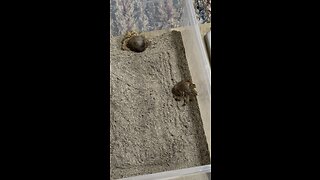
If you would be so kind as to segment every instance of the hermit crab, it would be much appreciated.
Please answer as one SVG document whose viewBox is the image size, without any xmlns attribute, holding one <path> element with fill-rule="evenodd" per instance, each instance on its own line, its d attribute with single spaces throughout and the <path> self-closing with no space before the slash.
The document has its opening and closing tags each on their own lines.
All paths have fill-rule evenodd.
<svg viewBox="0 0 320 180">
<path fill-rule="evenodd" d="M 149 43 L 149 41 L 142 35 L 138 35 L 140 34 L 134 31 L 130 31 L 128 32 L 127 32 L 122 41 L 122 50 L 130 50 L 136 52 L 142 52 L 148 47 Z"/>
<path fill-rule="evenodd" d="M 191 80 L 183 80 L 179 82 L 172 88 L 173 98 L 177 101 L 185 100 L 184 101 L 183 107 L 184 106 L 194 98 L 197 96 L 197 91 L 195 90 L 196 86 L 197 85 L 193 84 Z"/>
</svg>

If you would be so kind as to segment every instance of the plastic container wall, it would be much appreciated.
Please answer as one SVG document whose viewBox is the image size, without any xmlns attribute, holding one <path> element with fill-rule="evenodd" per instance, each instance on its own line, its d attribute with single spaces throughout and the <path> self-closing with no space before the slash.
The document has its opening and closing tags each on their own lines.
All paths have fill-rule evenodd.
<svg viewBox="0 0 320 180">
<path fill-rule="evenodd" d="M 204 42 L 202 39 L 200 31 L 198 22 L 196 19 L 194 10 L 192 0 L 186 0 L 184 12 L 184 18 L 190 25 L 183 28 L 182 32 L 182 36 L 186 54 L 187 59 L 193 82 L 197 85 L 196 89 L 198 92 L 197 98 L 203 123 L 203 125 L 207 140 L 210 154 L 211 158 L 211 68 L 205 46 Z"/>
<path fill-rule="evenodd" d="M 132 177 L 121 179 L 124 180 L 155 180 L 159 179 L 164 180 L 190 180 L 211 180 L 211 165 L 207 165 L 205 166 L 201 166 L 190 168 L 183 169 L 171 171 L 161 172 L 162 173 L 157 173 L 146 175 Z"/>
</svg>

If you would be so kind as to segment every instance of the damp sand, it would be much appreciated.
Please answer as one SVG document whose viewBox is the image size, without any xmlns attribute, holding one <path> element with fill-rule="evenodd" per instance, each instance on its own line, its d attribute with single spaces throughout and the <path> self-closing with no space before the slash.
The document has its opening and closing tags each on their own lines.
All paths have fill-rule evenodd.
<svg viewBox="0 0 320 180">
<path fill-rule="evenodd" d="M 191 78 L 186 58 L 182 40 L 181 33 L 177 31 L 171 31 L 155 37 L 150 37 L 151 44 L 143 53 L 137 53 L 121 50 L 121 36 L 110 39 L 110 66 L 111 70 L 110 103 L 110 175 L 111 179 L 115 179 L 154 173 L 210 164 L 210 156 L 197 101 L 192 101 L 187 106 L 182 106 L 183 102 L 176 102 L 171 92 L 172 87 L 178 82 L 182 80 Z"/>
</svg>

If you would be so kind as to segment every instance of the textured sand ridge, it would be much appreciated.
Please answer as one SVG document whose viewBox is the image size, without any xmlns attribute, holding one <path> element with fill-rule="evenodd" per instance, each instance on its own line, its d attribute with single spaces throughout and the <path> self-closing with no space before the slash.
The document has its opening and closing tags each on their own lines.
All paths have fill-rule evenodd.
<svg viewBox="0 0 320 180">
<path fill-rule="evenodd" d="M 143 53 L 137 53 L 121 50 L 121 39 L 124 37 L 116 37 L 111 39 L 110 53 L 111 77 L 110 81 L 111 85 L 110 94 L 110 152 L 111 178 L 114 179 L 146 174 L 210 164 L 210 159 L 206 139 L 204 133 L 199 108 L 196 100 L 185 106 L 181 106 L 183 102 L 176 102 L 172 96 L 171 89 L 175 84 L 183 79 L 191 78 L 190 75 L 180 32 L 172 31 L 159 36 L 150 38 L 151 44 Z"/>
</svg>

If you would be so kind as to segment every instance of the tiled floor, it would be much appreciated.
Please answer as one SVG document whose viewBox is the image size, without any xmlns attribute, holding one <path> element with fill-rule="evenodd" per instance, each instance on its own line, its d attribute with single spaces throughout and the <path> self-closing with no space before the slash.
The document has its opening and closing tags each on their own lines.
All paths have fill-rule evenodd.
<svg viewBox="0 0 320 180">
<path fill-rule="evenodd" d="M 115 36 L 123 34 L 128 30 L 149 31 L 156 30 L 179 27 L 183 18 L 182 15 L 183 0 L 146 0 L 142 1 L 138 0 L 110 0 L 110 22 L 111 36 Z M 207 23 L 211 21 L 211 10 L 210 8 L 211 0 L 193 0 L 196 14 L 198 19 L 200 23 Z"/>
</svg>

